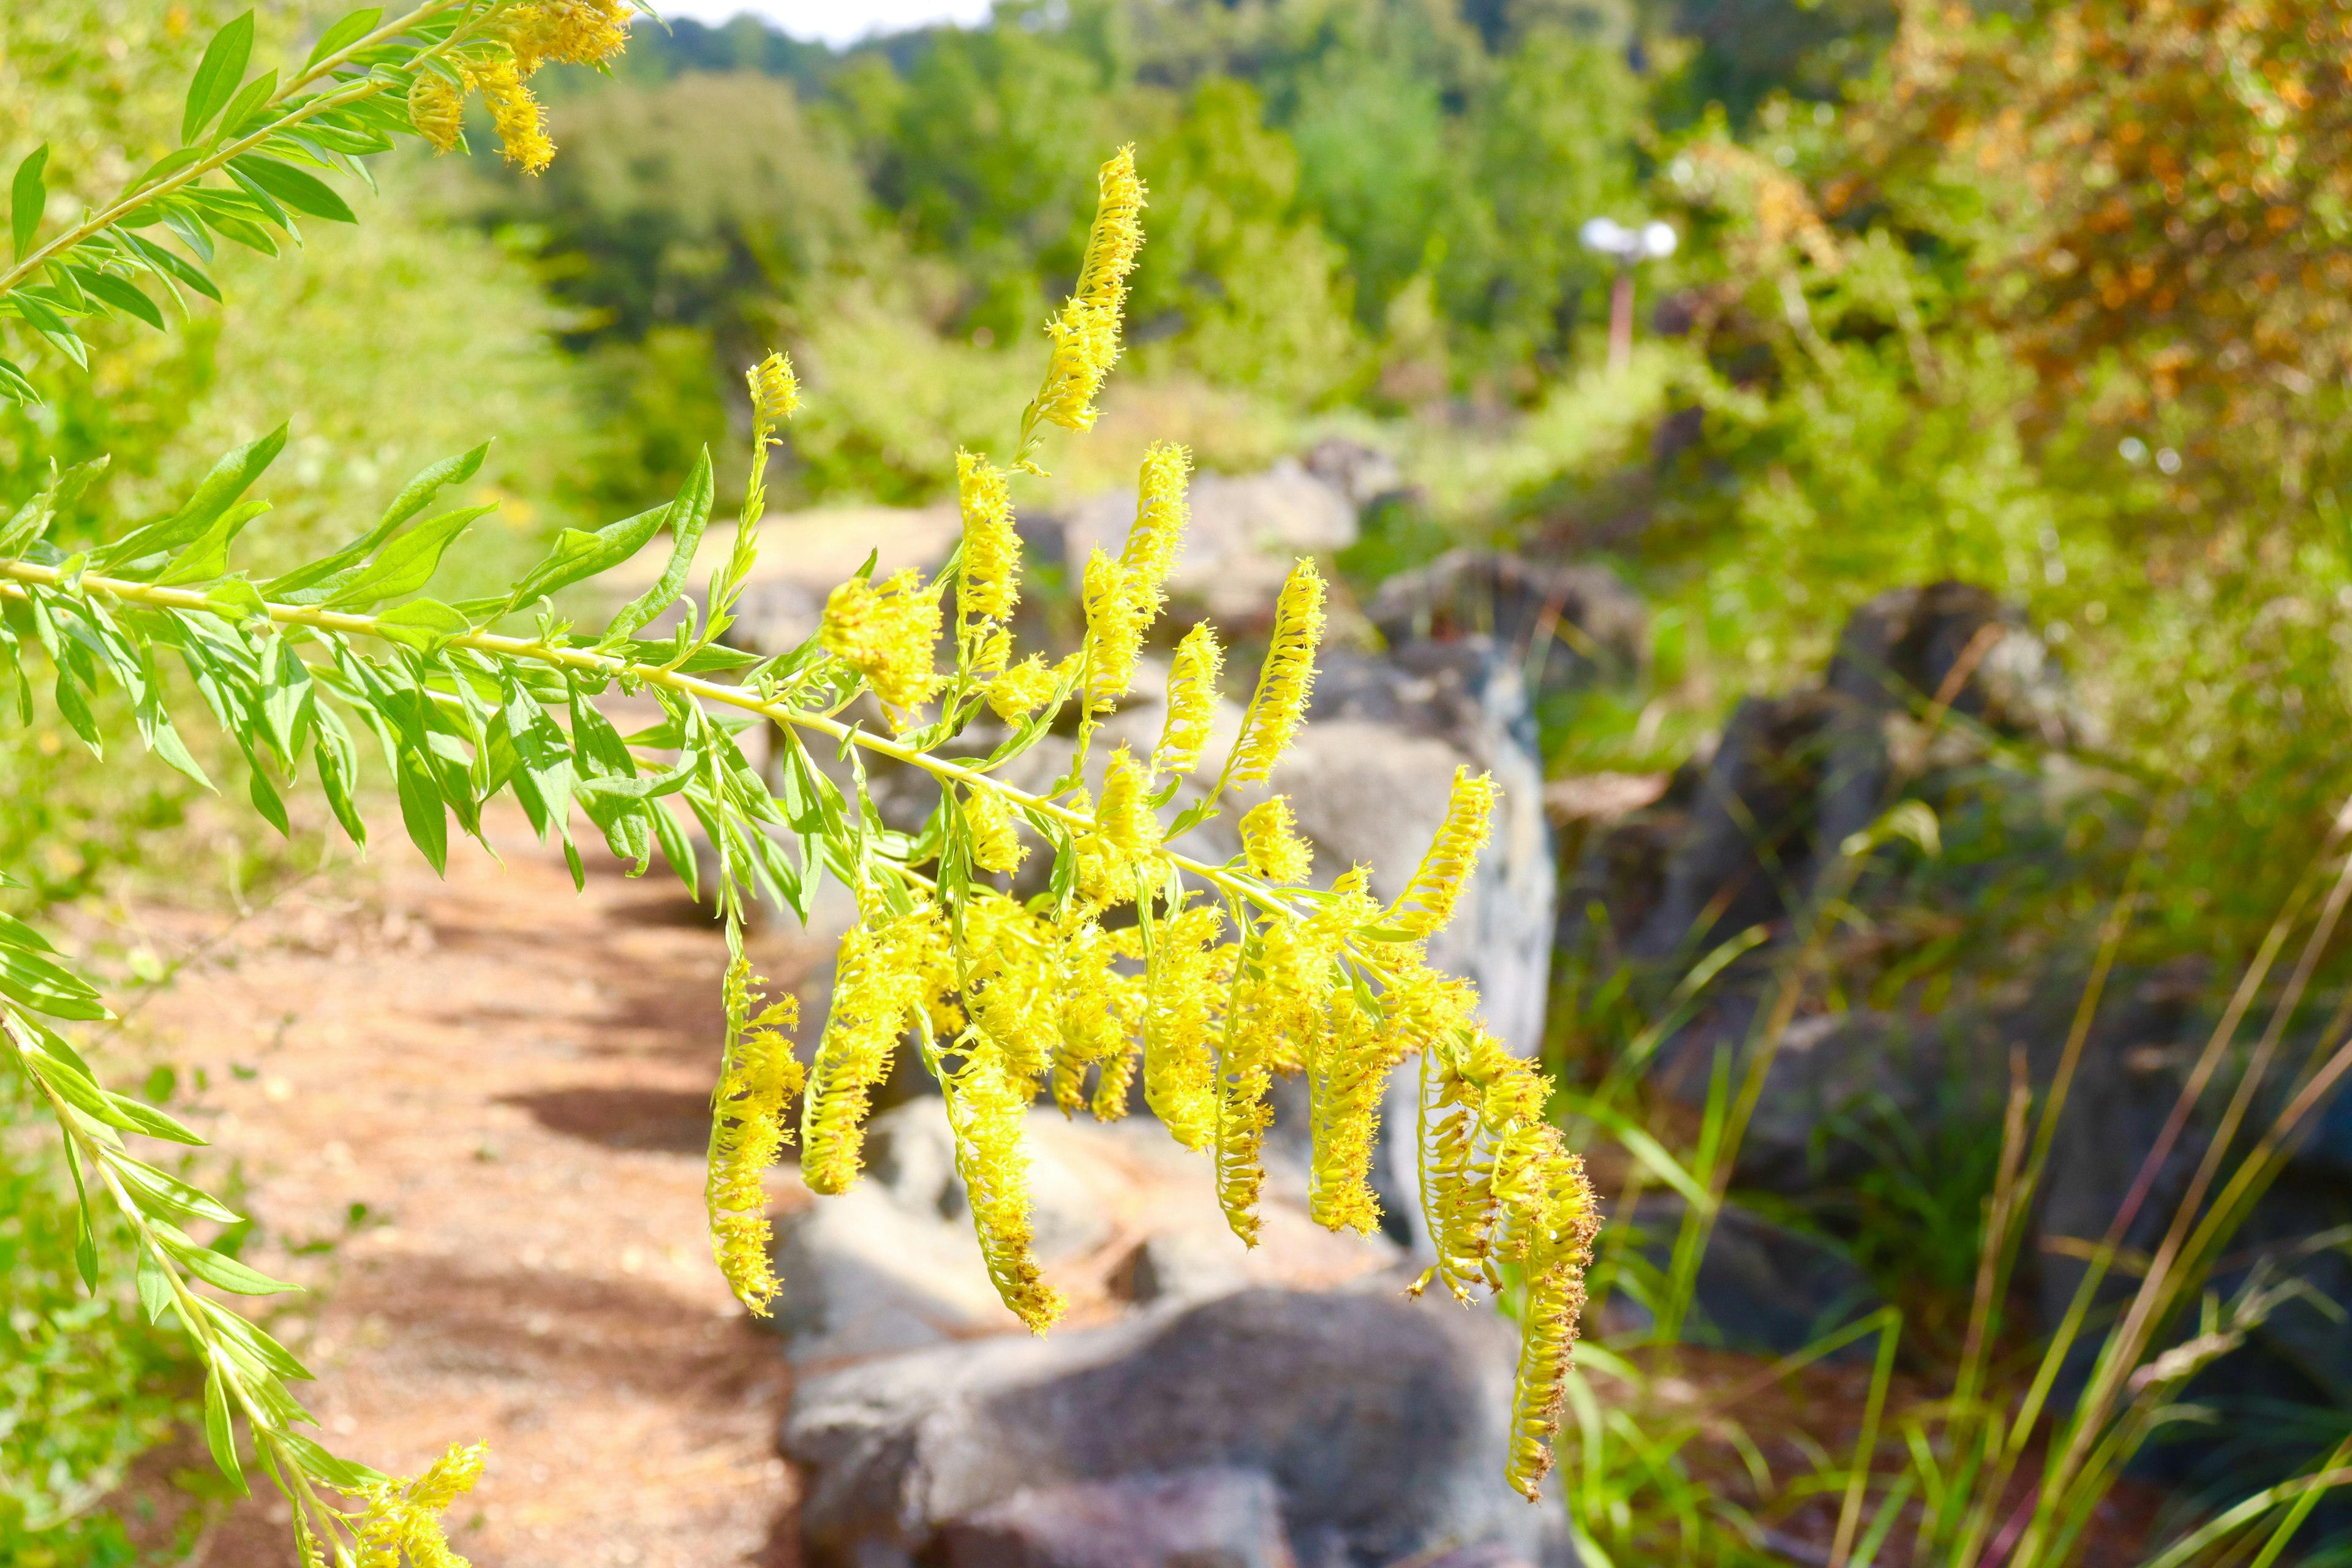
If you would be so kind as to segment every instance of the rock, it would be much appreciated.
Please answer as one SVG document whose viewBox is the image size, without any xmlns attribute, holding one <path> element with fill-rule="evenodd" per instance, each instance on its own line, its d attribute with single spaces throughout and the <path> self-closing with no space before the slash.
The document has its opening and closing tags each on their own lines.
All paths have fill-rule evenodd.
<svg viewBox="0 0 2352 1568">
<path fill-rule="evenodd" d="M 1468 634 L 1490 637 L 1504 657 L 1527 669 L 1541 694 L 1629 675 L 1647 659 L 1649 637 L 1646 607 L 1606 566 L 1576 564 L 1544 566 L 1507 552 L 1458 549 L 1383 583 L 1365 613 L 1393 647 L 1420 639 L 1450 640 Z"/>
<path fill-rule="evenodd" d="M 1683 1331 L 1685 1342 L 1763 1355 L 1790 1355 L 1879 1309 L 1884 1300 L 1862 1270 L 1832 1244 L 1787 1228 L 1734 1203 L 1720 1208 L 1695 1280 L 1693 1307 Z M 1672 1194 L 1651 1194 L 1639 1200 L 1632 1214 L 1614 1222 L 1629 1226 L 1643 1255 L 1660 1270 L 1668 1266 L 1687 1206 Z M 1865 1340 L 1834 1353 L 1832 1360 L 1868 1361 L 1874 1353 L 1874 1343 Z M 1621 1309 L 1644 1319 L 1644 1310 L 1627 1300 Z"/>
<path fill-rule="evenodd" d="M 867 1131 L 866 1177 L 848 1194 L 818 1199 L 782 1217 L 777 1231 L 776 1269 L 784 1285 L 772 1325 L 787 1337 L 787 1354 L 797 1363 L 829 1363 L 1014 1330 L 1019 1322 L 1000 1302 L 979 1252 L 940 1100 L 923 1095 L 876 1115 Z M 1039 1256 L 1049 1263 L 1066 1261 L 1104 1246 L 1114 1237 L 1117 1186 L 1078 1152 L 1059 1113 L 1041 1110 L 1032 1114 L 1031 1191 Z"/>
<path fill-rule="evenodd" d="M 1190 620 L 1204 615 L 1230 631 L 1265 622 L 1278 590 L 1296 558 L 1344 549 L 1358 538 L 1357 506 L 1344 490 L 1287 457 L 1263 473 L 1245 476 L 1198 473 L 1190 487 L 1192 519 L 1181 554 L 1168 581 L 1168 590 Z M 1106 493 L 1080 504 L 1064 523 L 1066 558 L 1079 571 L 1094 548 L 1118 552 L 1134 521 L 1137 495 L 1129 489 Z"/>
<path fill-rule="evenodd" d="M 1020 1493 L 1221 1468 L 1257 1471 L 1274 1483 L 1290 1554 L 1307 1568 L 1370 1568 L 1491 1541 L 1529 1563 L 1564 1559 L 1556 1511 L 1532 1509 L 1506 1487 L 1512 1337 L 1499 1316 L 1391 1296 L 1251 1290 L 1099 1329 L 946 1347 L 877 1361 L 803 1384 L 783 1428 L 784 1451 L 805 1468 L 800 1526 L 808 1561 L 814 1566 L 908 1564 L 938 1550 L 950 1526 Z"/>
<path fill-rule="evenodd" d="M 1309 473 L 1334 488 L 1360 511 L 1405 489 L 1403 476 L 1394 458 L 1385 452 L 1340 437 L 1329 437 L 1318 443 L 1308 454 L 1305 466 Z"/>
<path fill-rule="evenodd" d="M 1202 1225 L 1168 1229 L 1144 1238 L 1114 1278 L 1113 1289 L 1138 1304 L 1209 1298 L 1241 1288 L 1249 1279 L 1230 1230 Z"/>
<path fill-rule="evenodd" d="M 1279 1492 L 1262 1470 L 1218 1467 L 1021 1490 L 941 1526 L 935 1557 L 949 1568 L 1296 1568 L 1282 1527 Z"/>
</svg>

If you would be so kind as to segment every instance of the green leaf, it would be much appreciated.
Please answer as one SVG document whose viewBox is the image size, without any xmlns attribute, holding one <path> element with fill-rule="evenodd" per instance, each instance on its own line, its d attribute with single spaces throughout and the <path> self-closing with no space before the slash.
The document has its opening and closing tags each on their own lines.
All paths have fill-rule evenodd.
<svg viewBox="0 0 2352 1568">
<path fill-rule="evenodd" d="M 205 595 L 206 602 L 221 611 L 233 622 L 265 617 L 268 607 L 260 594 L 248 580 L 240 575 L 224 579 L 208 587 Z"/>
<path fill-rule="evenodd" d="M 380 22 L 383 13 L 381 7 L 368 7 L 348 14 L 327 29 L 306 61 L 306 69 L 318 65 L 320 61 L 338 53 L 372 32 Z"/>
<path fill-rule="evenodd" d="M 291 164 L 257 154 L 245 154 L 230 160 L 228 166 L 233 174 L 241 174 L 288 207 L 312 216 L 342 223 L 357 223 L 356 216 L 337 192 L 319 178 Z"/>
<path fill-rule="evenodd" d="M 199 1279 L 236 1294 L 257 1296 L 300 1292 L 302 1288 L 270 1278 L 236 1260 L 192 1241 L 164 1222 L 150 1221 L 156 1234 L 163 1239 L 166 1249 Z"/>
<path fill-rule="evenodd" d="M 193 143 L 203 128 L 227 105 L 237 90 L 250 57 L 255 33 L 254 13 L 249 11 L 225 25 L 209 43 L 189 88 L 182 128 L 182 143 Z"/>
<path fill-rule="evenodd" d="M 50 149 L 46 142 L 28 154 L 18 165 L 12 181 L 10 218 L 14 254 L 20 261 L 31 248 L 46 207 L 47 193 L 45 169 Z"/>
<path fill-rule="evenodd" d="M 143 1163 L 123 1157 L 111 1158 L 110 1166 L 131 1190 L 146 1200 L 139 1205 L 143 1213 L 163 1213 L 177 1221 L 207 1220 L 234 1225 L 243 1217 L 204 1192 Z"/>
<path fill-rule="evenodd" d="M 171 251 L 134 235 L 123 234 L 119 236 L 128 248 L 160 277 L 170 278 L 216 302 L 222 302 L 223 297 L 217 286 L 200 269 Z"/>
<path fill-rule="evenodd" d="M 383 1479 L 381 1473 L 364 1466 L 334 1456 L 313 1440 L 299 1433 L 288 1432 L 281 1438 L 306 1473 L 337 1489 L 354 1492 Z"/>
<path fill-rule="evenodd" d="M 241 1497 L 247 1493 L 236 1447 L 228 1403 L 219 1367 L 209 1369 L 205 1387 L 205 1430 L 208 1446 L 216 1467 Z"/>
<path fill-rule="evenodd" d="M 444 485 L 466 483 L 478 469 L 488 447 L 487 442 L 459 456 L 439 460 L 415 476 L 401 490 L 378 523 L 364 534 L 322 560 L 307 564 L 266 584 L 261 591 L 269 597 L 286 598 L 312 586 L 361 562 L 403 525 L 424 510 Z"/>
<path fill-rule="evenodd" d="M 277 88 L 278 73 L 272 68 L 245 85 L 222 115 L 221 129 L 234 137 L 243 129 L 246 121 Z"/>
<path fill-rule="evenodd" d="M 355 610 L 420 590 L 436 571 L 444 552 L 473 521 L 497 509 L 495 502 L 457 509 L 423 523 L 389 542 L 367 566 L 353 570 L 348 577 L 330 580 L 306 593 L 324 595 L 319 601 L 326 608 Z"/>
<path fill-rule="evenodd" d="M 438 874 L 446 874 L 446 820 L 444 799 L 428 762 L 415 751 L 404 748 L 400 752 L 396 767 L 398 795 L 404 821 L 411 837 Z"/>
<path fill-rule="evenodd" d="M 0 992 L 26 1008 L 53 1017 L 95 1022 L 110 1016 L 93 988 L 80 977 L 34 954 L 12 948 L 0 950 Z"/>
<path fill-rule="evenodd" d="M 509 610 L 593 576 L 631 557 L 653 538 L 670 515 L 670 505 L 666 505 L 609 524 L 593 532 L 566 529 L 559 532 L 549 554 L 515 586 L 504 602 Z"/>
<path fill-rule="evenodd" d="M 161 1110 L 109 1091 L 102 1091 L 113 1113 L 113 1124 L 125 1130 L 187 1145 L 203 1146 L 208 1142 Z"/>
<path fill-rule="evenodd" d="M 253 520 L 270 510 L 271 502 L 251 499 L 237 504 L 217 520 L 203 535 L 175 554 L 162 574 L 153 580 L 161 586 L 209 582 L 225 574 L 229 549 L 237 533 Z"/>
<path fill-rule="evenodd" d="M 177 549 L 201 537 L 266 469 L 284 447 L 289 427 L 282 424 L 268 435 L 232 449 L 218 460 L 179 511 L 167 518 L 142 527 L 95 553 L 94 563 L 104 570 Z"/>
<path fill-rule="evenodd" d="M 675 599 L 682 588 L 708 522 L 713 498 L 713 474 L 707 446 L 681 490 L 667 510 L 674 542 L 670 556 L 657 583 L 617 614 L 606 630 L 608 637 L 626 637 L 655 618 Z"/>
<path fill-rule="evenodd" d="M 472 624 L 466 616 L 446 604 L 431 599 L 417 599 L 378 616 L 376 626 L 388 638 L 424 654 L 436 652 L 454 637 L 465 636 L 472 630 Z"/>
<path fill-rule="evenodd" d="M 175 1304 L 168 1276 L 149 1250 L 142 1247 L 136 1274 L 138 1292 L 150 1324 L 161 1325 L 166 1311 L 171 1310 Z"/>
<path fill-rule="evenodd" d="M 77 282 L 100 300 L 159 330 L 164 326 L 162 311 L 141 289 L 125 279 L 89 268 L 75 267 L 68 269 Z"/>
<path fill-rule="evenodd" d="M 52 952 L 56 951 L 47 938 L 35 928 L 14 916 L 0 914 L 0 946 L 16 947 L 40 952 Z"/>
</svg>

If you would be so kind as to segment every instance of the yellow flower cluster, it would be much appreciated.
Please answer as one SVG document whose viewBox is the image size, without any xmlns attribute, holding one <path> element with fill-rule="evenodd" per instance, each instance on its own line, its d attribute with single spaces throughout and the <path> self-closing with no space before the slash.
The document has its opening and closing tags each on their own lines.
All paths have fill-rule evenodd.
<svg viewBox="0 0 2352 1568">
<path fill-rule="evenodd" d="M 772 352 L 749 374 L 749 385 L 752 405 L 756 441 L 765 441 L 795 414 L 800 405 L 800 390 L 795 373 L 789 357 L 781 352 Z"/>
<path fill-rule="evenodd" d="M 1147 194 L 1135 171 L 1132 146 L 1123 148 L 1098 171 L 1098 202 L 1076 289 L 1046 330 L 1054 347 L 1045 379 L 1034 405 L 1037 418 L 1076 432 L 1091 428 L 1097 415 L 1092 402 L 1117 356 L 1127 284 L 1144 238 L 1139 219 Z"/>
<path fill-rule="evenodd" d="M 1204 621 L 1184 635 L 1175 652 L 1168 684 L 1162 731 L 1152 759 L 1153 771 L 1186 774 L 1198 766 L 1211 737 L 1218 701 L 1223 653 L 1213 627 Z"/>
<path fill-rule="evenodd" d="M 1255 875 L 1276 885 L 1305 882 L 1312 869 L 1312 847 L 1296 835 L 1294 816 L 1286 795 L 1274 795 L 1248 811 L 1241 818 L 1240 828 L 1245 863 Z"/>
<path fill-rule="evenodd" d="M 853 578 L 833 589 L 824 611 L 820 629 L 821 645 L 864 676 L 895 723 L 903 725 L 907 712 L 927 701 L 939 688 L 934 658 L 943 622 L 936 587 L 924 584 L 913 569 L 902 569 L 877 585 L 867 578 Z"/>
<path fill-rule="evenodd" d="M 958 611 L 964 623 L 1009 617 L 1019 600 L 1020 542 L 1014 529 L 1007 478 L 1001 469 L 966 450 L 957 453 L 960 501 L 963 532 L 958 586 Z"/>
<path fill-rule="evenodd" d="M 530 174 L 539 174 L 551 163 L 555 149 L 546 132 L 543 108 L 526 84 L 543 64 L 598 64 L 624 51 L 632 10 L 625 0 L 541 0 L 508 10 L 499 17 L 491 53 L 456 55 L 447 62 L 462 79 L 462 87 L 428 67 L 420 68 L 406 98 L 412 126 L 440 153 L 453 151 L 462 135 L 464 97 L 468 90 L 479 91 L 490 114 L 507 160 Z"/>
<path fill-rule="evenodd" d="M 864 1125 L 873 1091 L 887 1079 L 900 1036 L 940 1004 L 946 987 L 947 929 L 937 911 L 926 903 L 906 912 L 862 921 L 844 937 L 836 960 L 831 1016 L 810 1073 L 802 1113 L 803 1176 L 808 1186 L 819 1194 L 839 1194 L 853 1185 L 861 1167 Z"/>
<path fill-rule="evenodd" d="M 845 801 L 855 841 L 826 846 L 856 881 L 861 919 L 840 942 L 830 1014 L 806 1079 L 800 1117 L 803 1178 L 818 1194 L 845 1192 L 858 1178 L 870 1100 L 910 1036 L 940 1087 L 983 1260 L 1006 1305 L 1041 1331 L 1065 1306 L 1035 1257 L 1025 1124 L 1041 1095 L 1067 1113 L 1121 1118 L 1137 1090 L 1180 1145 L 1210 1157 L 1218 1202 L 1237 1237 L 1257 1243 L 1274 1080 L 1302 1077 L 1311 1121 L 1308 1212 L 1325 1226 L 1370 1233 L 1382 1217 L 1370 1176 L 1389 1079 L 1417 1055 L 1422 1214 L 1437 1261 L 1412 1289 L 1441 1282 L 1454 1295 L 1526 1281 L 1525 1326 L 1509 1478 L 1530 1495 L 1549 1462 L 1597 1211 L 1580 1163 L 1545 1117 L 1550 1082 L 1484 1028 L 1472 986 L 1427 967 L 1425 943 L 1452 920 L 1475 869 L 1497 795 L 1490 777 L 1457 771 L 1442 828 L 1394 904 L 1374 899 L 1363 866 L 1313 891 L 1314 852 L 1279 795 L 1240 814 L 1238 855 L 1219 866 L 1191 858 L 1171 837 L 1230 807 L 1225 790 L 1270 778 L 1306 719 L 1323 630 L 1325 585 L 1311 562 L 1298 563 L 1281 589 L 1266 656 L 1221 776 L 1162 824 L 1214 742 L 1223 653 L 1213 629 L 1194 626 L 1176 647 L 1160 737 L 1147 759 L 1123 743 L 1109 751 L 1091 795 L 1088 738 L 1128 692 L 1187 528 L 1190 453 L 1165 442 L 1144 454 L 1134 527 L 1118 554 L 1095 551 L 1083 572 L 1084 646 L 1057 663 L 1013 646 L 1021 560 L 1005 471 L 961 451 L 955 679 L 937 673 L 944 585 L 908 572 L 842 584 L 827 600 L 818 640 L 904 727 L 908 710 L 939 698 L 938 736 L 955 736 L 989 710 L 1016 731 L 958 763 L 894 746 L 887 753 L 933 774 L 948 796 L 918 838 L 868 837 L 870 802 Z M 760 1174 L 783 1144 L 782 1110 L 803 1078 L 783 1039 L 783 1005 L 755 1010 L 754 981 L 740 958 L 728 975 L 728 1050 L 716 1100 L 710 1194 L 714 1242 L 731 1285 L 757 1310 L 772 1296 Z M 1125 151 L 1102 170 L 1101 200 L 1078 292 L 1055 324 L 1054 366 L 1022 437 L 1024 467 L 1037 417 L 1083 429 L 1117 344 L 1118 314 L 1140 237 L 1142 191 Z M 992 775 L 1039 737 L 1074 696 L 1080 710 L 1075 754 L 1055 784 L 1031 795 Z M 1028 831 L 1048 843 L 1054 871 L 1046 891 L 1016 897 L 991 880 L 1023 868 Z M 787 414 L 798 393 L 780 355 L 752 374 L 754 409 Z M 839 736 L 829 713 L 784 716 Z"/>
<path fill-rule="evenodd" d="M 404 1554 L 415 1568 L 468 1568 L 468 1562 L 449 1548 L 441 1520 L 457 1497 L 471 1490 L 480 1476 L 488 1454 L 487 1446 L 454 1446 L 419 1479 L 389 1478 L 372 1484 L 360 1493 L 366 1507 L 352 1527 L 358 1539 L 357 1568 L 398 1568 Z M 297 1527 L 307 1556 L 315 1551 L 317 1543 L 304 1522 Z"/>
<path fill-rule="evenodd" d="M 706 1194 L 714 1255 L 733 1292 L 756 1314 L 765 1316 L 779 1288 L 769 1258 L 770 1229 L 764 1177 L 793 1136 L 785 1117 L 802 1089 L 804 1074 L 785 1035 L 798 1025 L 798 1000 L 788 995 L 752 1012 L 756 988 L 766 982 L 751 972 L 749 960 L 739 955 L 730 963 L 723 986 L 727 1036 L 720 1079 L 715 1090 Z"/>
<path fill-rule="evenodd" d="M 1430 935 L 1450 921 L 1456 901 L 1485 840 L 1497 792 L 1489 774 L 1472 775 L 1467 767 L 1458 767 L 1453 784 L 1446 816 L 1407 887 L 1391 911 L 1391 923 L 1417 937 Z"/>
<path fill-rule="evenodd" d="M 1242 735 L 1227 768 L 1231 780 L 1241 783 L 1263 781 L 1288 747 L 1307 711 L 1324 623 L 1324 585 L 1311 561 L 1300 560 L 1289 574 L 1277 601 L 1272 641 L 1258 686 L 1244 719 Z"/>
</svg>

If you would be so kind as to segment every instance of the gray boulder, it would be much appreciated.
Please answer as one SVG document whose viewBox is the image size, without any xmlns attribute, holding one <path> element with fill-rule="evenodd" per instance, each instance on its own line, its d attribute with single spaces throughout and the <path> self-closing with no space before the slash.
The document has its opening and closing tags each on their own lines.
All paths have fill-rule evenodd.
<svg viewBox="0 0 2352 1568">
<path fill-rule="evenodd" d="M 1217 1467 L 1150 1476 L 1024 1489 L 941 1526 L 935 1557 L 951 1568 L 1296 1568 L 1282 1526 L 1280 1496 L 1272 1479 L 1262 1470 Z"/>
<path fill-rule="evenodd" d="M 1630 675 L 1648 659 L 1648 614 L 1643 601 L 1608 567 L 1597 564 L 1542 565 L 1513 553 L 1464 548 L 1448 552 L 1423 566 L 1396 574 L 1382 584 L 1365 614 L 1391 645 L 1473 635 L 1485 636 L 1525 669 L 1542 693 Z"/>
<path fill-rule="evenodd" d="M 815 1568 L 904 1564 L 939 1550 L 951 1528 L 1023 1493 L 1213 1470 L 1256 1471 L 1272 1481 L 1290 1555 L 1307 1568 L 1373 1568 L 1493 1542 L 1528 1563 L 1566 1560 L 1556 1509 L 1531 1507 L 1506 1486 L 1512 1337 L 1498 1316 L 1392 1296 L 1249 1290 L 1175 1310 L 1043 1340 L 993 1340 L 873 1362 L 803 1384 L 782 1431 L 784 1452 L 803 1468 L 803 1542 Z M 1067 1499 L 1026 1509 L 1067 1519 L 1077 1505 Z"/>
</svg>

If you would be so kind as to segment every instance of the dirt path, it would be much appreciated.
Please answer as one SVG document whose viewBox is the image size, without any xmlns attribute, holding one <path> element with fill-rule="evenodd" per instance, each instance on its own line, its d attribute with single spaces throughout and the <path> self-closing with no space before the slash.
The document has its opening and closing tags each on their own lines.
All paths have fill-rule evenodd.
<svg viewBox="0 0 2352 1568">
<path fill-rule="evenodd" d="M 505 865 L 457 848 L 445 884 L 401 844 L 333 895 L 299 893 L 233 931 L 142 1021 L 160 1058 L 179 1064 L 192 1120 L 244 1168 L 244 1205 L 266 1228 L 262 1265 L 316 1288 L 276 1325 L 320 1377 L 301 1394 L 340 1450 L 395 1473 L 412 1473 L 452 1441 L 488 1440 L 494 1455 L 482 1487 L 452 1515 L 453 1543 L 482 1567 L 701 1568 L 789 1563 L 790 1479 L 773 1447 L 785 1380 L 771 1338 L 748 1324 L 709 1261 L 700 1204 L 706 1105 L 719 1032 L 722 939 L 659 868 L 639 882 L 599 868 L 576 897 L 559 857 L 533 844 L 518 816 L 492 833 Z M 214 1530 L 203 1560 L 239 1566 L 286 1562 L 283 1505 L 272 1498 L 242 1507 Z M 145 910 L 158 948 L 184 950 L 217 931 L 217 921 Z M 797 984 L 808 951 L 778 938 L 758 952 L 767 973 Z"/>
</svg>

